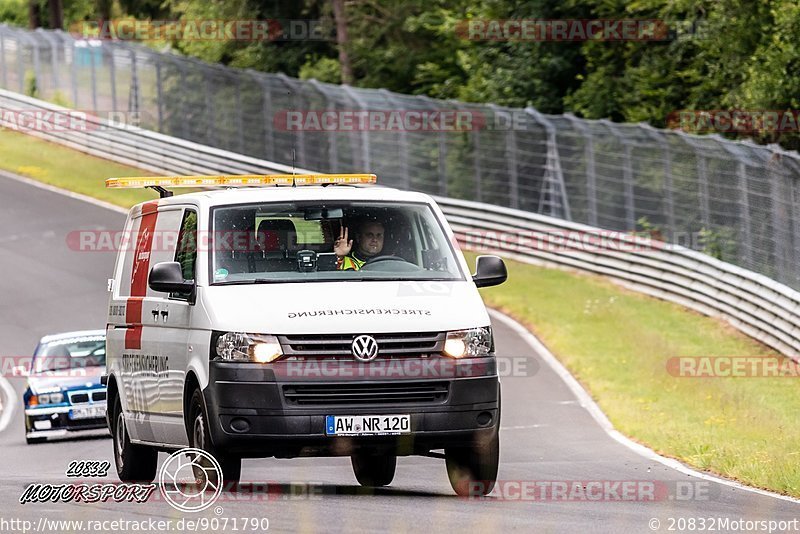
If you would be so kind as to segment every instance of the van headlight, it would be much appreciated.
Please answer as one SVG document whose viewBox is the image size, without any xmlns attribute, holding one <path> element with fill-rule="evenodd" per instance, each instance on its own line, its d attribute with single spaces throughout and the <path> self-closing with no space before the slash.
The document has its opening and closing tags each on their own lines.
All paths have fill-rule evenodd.
<svg viewBox="0 0 800 534">
<path fill-rule="evenodd" d="M 229 332 L 218 336 L 216 344 L 216 354 L 224 360 L 245 362 L 268 363 L 275 361 L 283 355 L 281 346 L 276 337 L 272 335 L 237 333 Z"/>
<path fill-rule="evenodd" d="M 444 351 L 445 355 L 455 358 L 466 358 L 490 356 L 494 354 L 494 346 L 491 326 L 448 332 L 444 347 Z"/>
</svg>

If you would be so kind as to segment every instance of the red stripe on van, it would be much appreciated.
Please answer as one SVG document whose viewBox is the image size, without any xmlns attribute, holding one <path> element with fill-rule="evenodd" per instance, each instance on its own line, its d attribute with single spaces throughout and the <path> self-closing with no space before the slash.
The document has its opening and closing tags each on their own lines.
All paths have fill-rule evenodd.
<svg viewBox="0 0 800 534">
<path fill-rule="evenodd" d="M 145 203 L 142 207 L 142 217 L 139 229 L 137 242 L 134 254 L 131 278 L 131 297 L 127 300 L 126 315 L 126 322 L 129 326 L 125 338 L 125 349 L 141 349 L 142 327 L 142 311 L 143 299 L 146 295 L 150 261 L 150 257 L 157 218 L 158 201 Z"/>
<path fill-rule="evenodd" d="M 127 300 L 126 313 L 126 322 L 129 326 L 125 334 L 125 349 L 141 349 L 141 342 L 142 328 L 141 323 L 143 299 L 140 297 L 132 297 Z"/>
</svg>

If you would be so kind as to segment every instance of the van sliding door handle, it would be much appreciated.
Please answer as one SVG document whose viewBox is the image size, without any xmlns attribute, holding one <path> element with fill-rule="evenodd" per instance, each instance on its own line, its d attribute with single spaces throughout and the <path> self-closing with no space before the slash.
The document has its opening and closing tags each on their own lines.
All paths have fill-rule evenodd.
<svg viewBox="0 0 800 534">
<path fill-rule="evenodd" d="M 169 312 L 165 310 L 163 310 L 160 312 L 163 320 L 163 322 L 167 322 Z"/>
<path fill-rule="evenodd" d="M 155 322 L 157 322 L 158 316 L 158 310 L 152 310 L 153 320 Z"/>
</svg>

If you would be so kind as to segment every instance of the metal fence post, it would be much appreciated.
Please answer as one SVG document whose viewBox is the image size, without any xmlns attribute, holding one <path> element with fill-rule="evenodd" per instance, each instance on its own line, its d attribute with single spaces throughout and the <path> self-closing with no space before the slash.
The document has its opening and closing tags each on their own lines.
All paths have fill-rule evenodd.
<svg viewBox="0 0 800 534">
<path fill-rule="evenodd" d="M 370 144 L 370 137 L 368 127 L 360 130 L 360 135 L 361 169 L 364 172 L 370 172 L 371 165 Z M 341 86 L 344 92 L 358 107 L 360 111 L 365 112 L 367 111 L 365 104 L 358 94 L 351 86 L 345 84 Z M 355 154 L 355 146 L 354 148 L 354 156 Z"/>
<path fill-rule="evenodd" d="M 186 101 L 185 92 L 181 91 L 178 97 L 178 101 L 177 105 L 179 114 L 179 121 L 181 134 L 184 139 L 191 139 L 190 133 L 188 129 L 188 124 L 189 110 Z M 178 60 L 174 60 L 174 64 L 179 72 L 181 87 L 188 88 L 188 85 L 186 77 L 185 64 Z M 239 106 L 237 101 L 237 109 L 241 109 L 241 106 Z M 239 152 L 242 151 L 240 146 Z"/>
<path fill-rule="evenodd" d="M 54 35 L 40 28 L 36 30 L 36 35 L 39 36 L 50 45 L 51 52 L 50 65 L 52 74 L 51 87 L 55 93 L 59 88 L 58 63 L 57 59 L 58 51 L 55 41 Z"/>
<path fill-rule="evenodd" d="M 294 137 L 296 141 L 295 146 L 293 148 L 295 161 L 291 162 L 295 165 L 305 166 L 305 138 L 304 129 L 300 128 L 295 133 Z M 288 93 L 291 95 L 294 108 L 295 111 L 304 111 L 297 107 L 298 98 L 299 96 L 295 89 L 295 85 L 291 78 L 282 73 L 278 73 L 276 76 L 288 89 Z"/>
<path fill-rule="evenodd" d="M 787 277 L 786 272 L 787 259 L 786 244 L 786 240 L 779 238 L 779 232 L 784 229 L 788 229 L 788 225 L 781 224 L 790 220 L 780 208 L 783 205 L 781 191 L 786 177 L 781 173 L 769 173 L 766 183 L 770 189 L 770 197 L 773 205 L 770 211 L 772 226 L 772 233 L 776 238 L 772 241 L 774 248 L 775 268 L 776 278 L 780 281 L 785 281 Z M 769 169 L 769 163 L 765 166 Z"/>
<path fill-rule="evenodd" d="M 519 206 L 519 194 L 516 155 L 517 146 L 516 141 L 516 136 L 512 119 L 511 123 L 505 133 L 506 140 L 505 147 L 505 152 L 509 179 L 508 186 L 508 197 L 507 206 L 517 209 Z M 489 103 L 489 107 L 496 117 L 499 110 L 499 106 Z"/>
<path fill-rule="evenodd" d="M 92 110 L 96 112 L 98 110 L 97 89 L 97 79 L 95 59 L 96 55 L 91 50 L 91 46 L 88 46 L 90 54 L 89 54 L 91 69 L 91 77 L 92 99 Z"/>
<path fill-rule="evenodd" d="M 473 173 L 475 188 L 475 200 L 478 202 L 482 202 L 483 198 L 482 183 L 482 172 L 481 151 L 480 128 L 473 128 L 472 132 L 473 142 L 474 173 Z"/>
<path fill-rule="evenodd" d="M 17 61 L 19 84 L 19 91 L 21 94 L 25 94 L 25 75 L 24 52 L 24 47 L 22 38 L 16 35 L 17 55 Z"/>
<path fill-rule="evenodd" d="M 547 154 L 545 174 L 546 186 L 551 195 L 551 199 L 556 197 L 554 189 L 558 191 L 559 203 L 561 210 L 560 215 L 556 211 L 555 206 L 551 200 L 550 211 L 552 216 L 559 216 L 571 221 L 572 219 L 571 211 L 562 169 L 560 155 L 558 149 L 558 145 L 556 129 L 553 125 L 547 118 L 532 107 L 527 107 L 524 111 L 545 128 L 547 139 Z"/>
<path fill-rule="evenodd" d="M 0 64 L 3 66 L 0 72 L 2 81 L 2 88 L 8 88 L 7 71 L 6 55 L 5 42 L 5 25 L 0 25 Z"/>
<path fill-rule="evenodd" d="M 407 132 L 401 128 L 399 132 L 400 141 L 398 148 L 398 152 L 400 163 L 400 178 L 402 183 L 401 188 L 408 190 L 410 190 L 412 185 L 411 178 L 409 171 L 409 164 L 408 160 L 409 146 Z M 395 101 L 391 92 L 384 89 L 380 89 L 379 92 L 385 99 L 389 106 L 389 110 L 395 109 L 394 104 Z"/>
<path fill-rule="evenodd" d="M 161 68 L 160 62 L 157 59 L 154 63 L 156 74 L 156 102 L 157 106 L 158 128 L 158 132 L 164 133 L 164 120 L 162 83 Z"/>
<path fill-rule="evenodd" d="M 639 123 L 639 126 L 645 130 L 654 141 L 654 142 L 660 146 L 664 156 L 663 164 L 664 172 L 663 189 L 665 218 L 667 222 L 667 227 L 671 238 L 677 231 L 674 212 L 674 194 L 672 168 L 671 156 L 671 152 L 667 135 L 672 135 L 671 132 L 660 132 L 650 125 L 645 123 Z"/>
<path fill-rule="evenodd" d="M 598 226 L 597 191 L 594 145 L 594 137 L 587 127 L 586 122 L 579 119 L 570 113 L 565 113 L 564 116 L 574 128 L 580 131 L 584 141 L 584 154 L 585 166 L 586 188 L 587 212 L 587 221 L 589 225 Z"/>
<path fill-rule="evenodd" d="M 436 164 L 437 168 L 437 194 L 444 197 L 447 196 L 448 187 L 447 180 L 447 148 L 446 133 L 443 127 L 440 127 L 437 133 L 437 160 Z M 445 106 L 443 101 L 434 99 L 423 95 L 417 95 L 416 98 L 423 101 L 433 109 L 440 113 L 444 111 L 450 111 Z"/>
<path fill-rule="evenodd" d="M 130 83 L 128 103 L 129 111 L 134 112 L 138 112 L 140 109 L 139 85 L 137 55 L 135 51 L 131 49 L 129 51 L 131 59 L 131 81 Z"/>
<path fill-rule="evenodd" d="M 632 161 L 632 150 L 629 143 L 624 142 L 624 150 L 625 158 L 623 166 L 624 203 L 625 207 L 626 220 L 628 224 L 628 230 L 635 232 L 637 223 L 635 215 L 634 186 L 633 182 Z"/>
<path fill-rule="evenodd" d="M 747 178 L 747 172 L 746 165 L 742 160 L 737 163 L 737 171 L 738 187 L 740 194 L 739 213 L 740 211 L 743 236 L 743 259 L 746 266 L 750 265 L 752 259 L 751 246 L 752 248 L 751 237 L 751 224 Z"/>
<path fill-rule="evenodd" d="M 709 194 L 708 187 L 706 158 L 702 154 L 700 150 L 696 149 L 697 166 L 699 197 L 699 203 L 701 218 L 704 228 L 709 229 L 711 224 L 710 215 Z"/>
<path fill-rule="evenodd" d="M 626 226 L 628 231 L 636 231 L 637 222 L 635 212 L 634 183 L 632 165 L 632 148 L 629 141 L 624 136 L 619 134 L 616 126 L 611 122 L 607 120 L 599 120 L 623 146 L 624 159 L 622 170 L 623 198 Z"/>
<path fill-rule="evenodd" d="M 70 67 L 72 96 L 73 105 L 76 109 L 80 107 L 79 101 L 77 63 L 76 59 L 77 41 L 73 39 L 71 42 L 71 63 Z"/>
<path fill-rule="evenodd" d="M 111 43 L 108 44 L 109 54 L 109 76 L 111 87 L 112 111 L 118 111 L 117 100 L 116 75 L 116 64 L 115 59 L 116 47 Z"/>
<path fill-rule="evenodd" d="M 241 76 L 235 76 L 235 98 L 237 110 L 239 111 L 236 115 L 237 124 L 236 126 L 238 151 L 241 153 L 245 153 L 244 146 L 244 117 L 243 119 L 244 110 L 242 106 L 241 89 Z"/>
<path fill-rule="evenodd" d="M 38 43 L 34 37 L 30 35 L 26 34 L 26 38 L 28 38 L 31 45 L 32 52 L 33 58 L 33 68 L 37 94 L 39 93 L 42 80 L 40 58 Z M 35 94 L 30 96 L 36 96 Z"/>
<path fill-rule="evenodd" d="M 267 82 L 267 78 L 263 74 L 251 69 L 247 69 L 247 73 L 251 76 L 261 89 L 261 103 L 263 134 L 263 145 L 268 159 L 273 160 L 275 156 L 274 149 L 274 119 L 275 113 L 273 109 L 270 86 Z M 205 79 L 205 96 L 206 100 L 205 105 L 207 110 L 211 108 L 209 84 L 208 79 Z"/>
<path fill-rule="evenodd" d="M 328 172 L 342 172 L 342 170 L 338 164 L 338 144 L 337 133 L 334 129 L 334 131 L 325 132 L 329 135 L 328 144 L 328 165 L 329 167 Z M 317 80 L 312 79 L 308 81 L 320 95 L 322 95 L 325 100 L 327 106 L 329 101 L 328 96 L 322 88 Z"/>
</svg>

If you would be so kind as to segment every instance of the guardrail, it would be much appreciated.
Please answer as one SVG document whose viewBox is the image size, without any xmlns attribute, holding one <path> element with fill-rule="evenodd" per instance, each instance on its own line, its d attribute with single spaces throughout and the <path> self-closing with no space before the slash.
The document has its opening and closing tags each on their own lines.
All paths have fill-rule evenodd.
<svg viewBox="0 0 800 534">
<path fill-rule="evenodd" d="M 767 277 L 715 259 L 704 254 L 682 247 L 618 232 L 612 232 L 539 214 L 474 202 L 435 197 L 465 249 L 493 251 L 517 260 L 606 276 L 632 289 L 691 308 L 704 314 L 722 318 L 739 330 L 794 359 L 800 359 L 800 293 Z M 97 156 L 159 173 L 176 174 L 205 174 L 292 173 L 292 167 L 253 158 L 129 126 L 112 124 L 105 120 L 87 117 L 87 129 L 61 131 L 42 129 L 32 130 L 26 133 Z M 22 109 L 71 113 L 68 109 L 0 89 L 0 108 Z M 0 125 L 6 125 L 0 113 Z M 297 172 L 312 172 L 302 169 L 293 169 Z"/>
<path fill-rule="evenodd" d="M 69 129 L 57 126 L 55 120 L 48 121 L 42 115 L 38 116 L 42 123 L 40 127 L 26 129 L 25 133 L 90 154 L 157 173 L 172 174 L 198 174 L 293 173 L 291 166 L 266 161 L 168 136 L 126 124 L 117 124 L 86 113 L 81 128 Z M 13 116 L 0 115 L 0 126 L 15 128 L 14 120 L 19 121 L 25 111 L 51 112 L 65 114 L 68 118 L 76 117 L 76 111 L 13 92 L 0 89 L 0 110 L 14 110 Z M 303 169 L 293 169 L 298 173 L 310 172 Z"/>
</svg>

